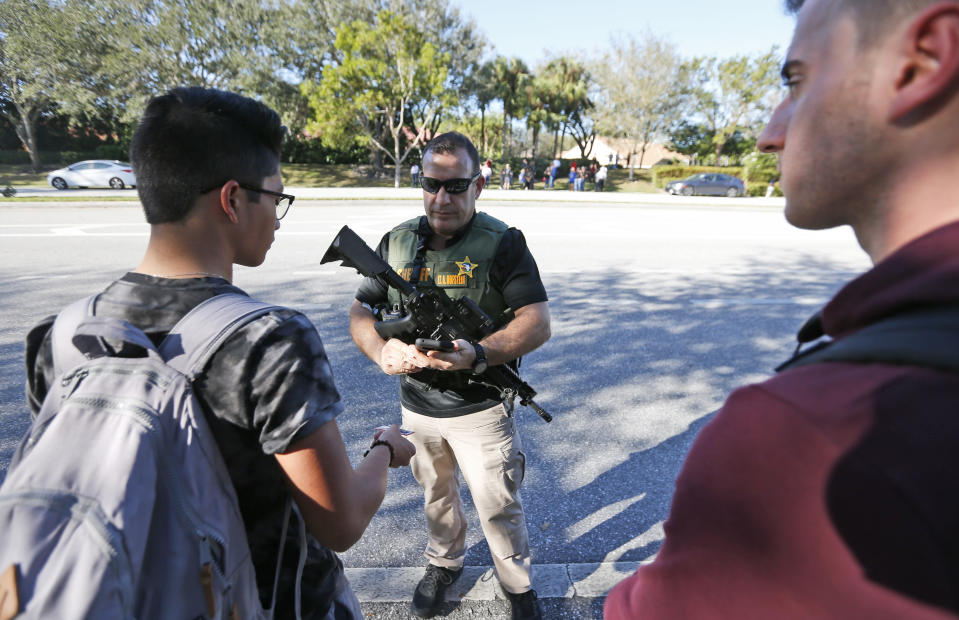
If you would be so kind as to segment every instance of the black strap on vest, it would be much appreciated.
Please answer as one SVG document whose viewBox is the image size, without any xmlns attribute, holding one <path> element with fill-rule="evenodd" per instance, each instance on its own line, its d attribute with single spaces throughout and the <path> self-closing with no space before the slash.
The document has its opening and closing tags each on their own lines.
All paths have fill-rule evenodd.
<svg viewBox="0 0 959 620">
<path fill-rule="evenodd" d="M 414 287 L 419 286 L 420 277 L 422 270 L 425 265 L 425 257 L 428 247 L 428 235 L 422 233 L 422 220 L 416 232 L 418 239 L 411 269 L 410 284 Z M 406 310 L 404 306 L 404 301 L 401 295 L 398 307 L 393 310 L 401 314 L 405 314 Z"/>
<path fill-rule="evenodd" d="M 422 233 L 422 228 L 417 229 L 417 239 L 416 252 L 414 256 L 410 282 L 415 288 L 419 284 L 421 272 L 425 264 L 425 257 L 428 247 L 428 235 Z"/>
<path fill-rule="evenodd" d="M 811 364 L 827 362 L 879 363 L 930 367 L 959 373 L 959 306 L 934 306 L 920 309 L 879 321 L 837 341 L 825 340 L 794 354 L 792 358 L 776 368 L 777 372 Z M 817 324 L 821 335 L 821 321 L 817 315 L 805 323 L 799 334 L 800 346 L 815 334 Z"/>
</svg>

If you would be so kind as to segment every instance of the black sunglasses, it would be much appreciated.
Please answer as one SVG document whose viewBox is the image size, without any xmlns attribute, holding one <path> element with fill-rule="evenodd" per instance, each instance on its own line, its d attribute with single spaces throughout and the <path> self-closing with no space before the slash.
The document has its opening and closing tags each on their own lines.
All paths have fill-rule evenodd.
<svg viewBox="0 0 959 620">
<path fill-rule="evenodd" d="M 470 186 L 481 174 L 477 173 L 470 178 L 458 178 L 443 180 L 439 180 L 431 177 L 421 176 L 419 180 L 422 188 L 427 192 L 435 195 L 441 187 L 450 195 L 464 193 Z"/>
<path fill-rule="evenodd" d="M 276 220 L 280 220 L 285 216 L 295 200 L 295 196 L 261 188 L 254 186 L 238 182 L 238 186 L 246 190 L 259 193 L 264 193 L 275 197 L 275 216 Z M 202 194 L 218 189 L 225 184 L 222 183 L 201 191 Z"/>
</svg>

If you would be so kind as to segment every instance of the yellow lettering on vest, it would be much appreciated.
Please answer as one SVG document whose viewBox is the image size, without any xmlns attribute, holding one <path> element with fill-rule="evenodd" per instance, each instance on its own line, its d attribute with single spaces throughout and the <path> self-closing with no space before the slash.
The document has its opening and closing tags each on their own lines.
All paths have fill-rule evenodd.
<svg viewBox="0 0 959 620">
<path fill-rule="evenodd" d="M 409 281 L 412 277 L 413 267 L 406 267 L 398 270 L 397 272 L 402 279 Z M 419 279 L 421 282 L 429 280 L 430 276 L 430 267 L 425 267 L 421 270 Z"/>
<path fill-rule="evenodd" d="M 466 286 L 466 275 L 446 274 L 442 274 L 437 277 L 437 284 L 440 286 Z"/>
</svg>

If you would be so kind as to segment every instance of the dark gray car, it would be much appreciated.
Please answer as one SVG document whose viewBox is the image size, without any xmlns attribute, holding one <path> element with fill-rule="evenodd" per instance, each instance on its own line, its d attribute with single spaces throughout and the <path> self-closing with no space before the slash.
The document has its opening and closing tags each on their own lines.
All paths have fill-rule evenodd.
<svg viewBox="0 0 959 620">
<path fill-rule="evenodd" d="M 745 195 L 745 187 L 743 181 L 734 176 L 720 173 L 701 173 L 682 180 L 672 181 L 666 185 L 666 190 L 673 195 L 680 194 L 685 196 L 700 195 L 709 195 L 735 197 Z"/>
</svg>

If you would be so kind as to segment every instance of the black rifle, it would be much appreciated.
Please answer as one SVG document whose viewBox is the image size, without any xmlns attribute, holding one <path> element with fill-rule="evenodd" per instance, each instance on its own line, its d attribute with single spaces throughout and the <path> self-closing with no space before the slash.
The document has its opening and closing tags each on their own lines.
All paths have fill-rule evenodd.
<svg viewBox="0 0 959 620">
<path fill-rule="evenodd" d="M 322 258 L 321 263 L 341 261 L 343 266 L 352 267 L 365 276 L 379 278 L 400 293 L 407 313 L 401 318 L 379 321 L 374 325 L 378 334 L 385 339 L 396 338 L 408 344 L 421 337 L 442 340 L 462 339 L 476 343 L 499 327 L 474 301 L 463 296 L 453 301 L 442 288 L 431 286 L 419 289 L 403 278 L 348 227 L 343 226 Z M 504 398 L 511 399 L 517 395 L 522 405 L 532 407 L 547 423 L 552 420 L 551 415 L 533 401 L 536 392 L 508 365 L 489 366 L 475 382 L 490 385 L 499 390 Z"/>
</svg>

